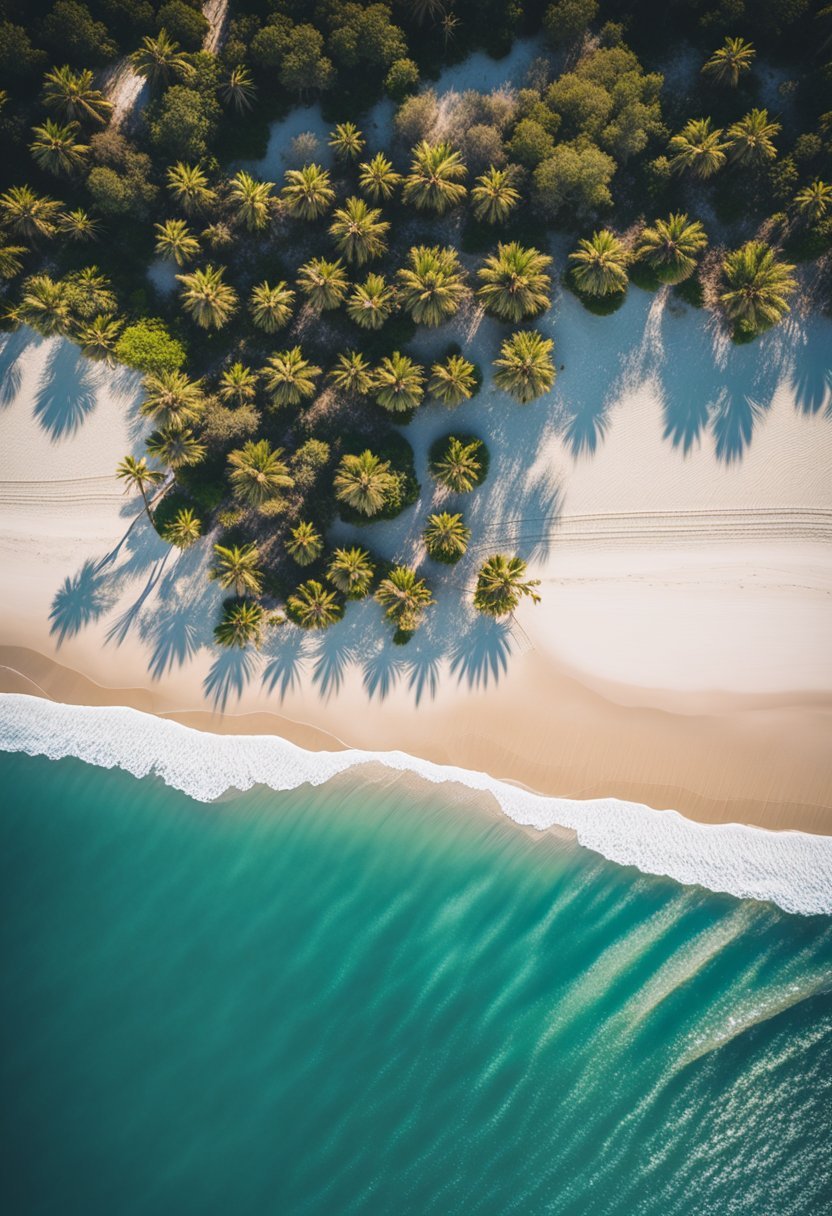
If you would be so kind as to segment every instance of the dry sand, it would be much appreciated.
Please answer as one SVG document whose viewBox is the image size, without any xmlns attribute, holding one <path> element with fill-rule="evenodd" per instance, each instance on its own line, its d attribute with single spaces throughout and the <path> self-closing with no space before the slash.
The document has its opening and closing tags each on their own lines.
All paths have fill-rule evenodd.
<svg viewBox="0 0 832 1216">
<path fill-rule="evenodd" d="M 506 778 L 548 794 L 576 797 L 616 796 L 712 821 L 738 821 L 824 833 L 832 832 L 832 648 L 829 644 L 832 431 L 828 354 L 832 328 L 825 319 L 795 320 L 751 349 L 727 346 L 701 315 L 634 290 L 621 312 L 594 319 L 566 296 L 545 320 L 566 366 L 550 399 L 520 410 L 490 388 L 453 416 L 430 405 L 409 428 L 423 485 L 423 500 L 392 525 L 370 526 L 362 535 L 385 555 L 421 561 L 419 522 L 440 500 L 424 471 L 429 442 L 450 428 L 480 430 L 492 449 L 490 480 L 464 506 L 476 538 L 473 552 L 454 571 L 430 567 L 438 602 L 416 638 L 405 648 L 393 647 L 375 604 L 350 605 L 344 622 L 318 638 L 286 624 L 269 635 L 261 654 L 218 653 L 209 642 L 222 594 L 205 579 L 206 543 L 182 555 L 167 549 L 119 492 L 111 472 L 124 451 L 140 449 L 136 378 L 91 365 L 60 340 L 36 341 L 26 331 L 3 338 L 0 460 L 1 688 L 81 703 L 129 704 L 211 730 L 279 733 L 306 747 L 392 748 Z M 484 552 L 520 551 L 543 583 L 543 605 L 524 605 L 515 622 L 486 622 L 471 611 L 465 596 Z M 499 332 L 488 322 L 462 317 L 456 330 L 424 339 L 425 353 L 461 335 L 486 363 Z"/>
</svg>

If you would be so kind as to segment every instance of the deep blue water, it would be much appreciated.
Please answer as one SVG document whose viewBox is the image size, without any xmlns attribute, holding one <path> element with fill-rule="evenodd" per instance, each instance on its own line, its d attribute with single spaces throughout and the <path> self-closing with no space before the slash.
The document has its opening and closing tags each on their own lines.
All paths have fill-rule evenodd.
<svg viewBox="0 0 832 1216">
<path fill-rule="evenodd" d="M 819 1216 L 832 1209 L 832 919 L 794 915 L 620 868 L 567 841 L 525 833 L 451 789 L 424 788 L 400 777 L 338 779 L 317 790 L 282 795 L 260 790 L 206 806 L 151 780 L 63 761 L 0 754 L 0 864 L 2 1211 L 10 1216 L 271 1216 L 556 1214 L 560 1216 Z"/>
</svg>

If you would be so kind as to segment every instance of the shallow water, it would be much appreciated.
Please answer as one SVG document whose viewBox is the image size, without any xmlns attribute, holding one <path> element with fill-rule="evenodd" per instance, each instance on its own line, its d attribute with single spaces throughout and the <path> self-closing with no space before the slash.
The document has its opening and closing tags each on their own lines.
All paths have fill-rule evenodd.
<svg viewBox="0 0 832 1216">
<path fill-rule="evenodd" d="M 6 1211 L 117 1216 L 176 1214 L 508 1213 L 816 1216 L 827 1209 L 832 1163 L 829 1116 L 832 1076 L 832 919 L 785 914 L 771 905 L 719 896 L 609 863 L 574 843 L 525 833 L 453 787 L 425 788 L 400 775 L 346 774 L 321 787 L 280 794 L 260 789 L 206 806 L 150 778 L 83 764 L 0 754 L 5 806 L 0 821 L 4 1137 Z"/>
</svg>

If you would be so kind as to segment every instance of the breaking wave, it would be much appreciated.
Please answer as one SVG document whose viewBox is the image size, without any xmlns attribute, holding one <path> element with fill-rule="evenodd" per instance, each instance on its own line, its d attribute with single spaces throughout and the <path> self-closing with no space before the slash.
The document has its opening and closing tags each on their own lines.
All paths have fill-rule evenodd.
<svg viewBox="0 0 832 1216">
<path fill-rule="evenodd" d="M 493 795 L 504 813 L 516 823 L 543 830 L 557 825 L 575 831 L 579 843 L 622 865 L 744 898 L 772 901 L 790 913 L 832 915 L 832 838 L 797 832 L 775 832 L 738 824 L 712 825 L 697 823 L 678 814 L 612 798 L 580 801 L 534 794 L 480 772 L 432 763 L 399 751 L 308 751 L 278 736 L 214 735 L 126 707 L 93 707 L 61 704 L 22 694 L 0 694 L 0 749 L 59 759 L 70 756 L 103 768 L 119 767 L 138 778 L 153 774 L 198 801 L 210 802 L 232 789 L 244 791 L 259 784 L 281 791 L 320 785 L 339 774 L 362 765 L 379 763 L 392 770 L 411 773 L 434 784 L 453 782 Z"/>
</svg>

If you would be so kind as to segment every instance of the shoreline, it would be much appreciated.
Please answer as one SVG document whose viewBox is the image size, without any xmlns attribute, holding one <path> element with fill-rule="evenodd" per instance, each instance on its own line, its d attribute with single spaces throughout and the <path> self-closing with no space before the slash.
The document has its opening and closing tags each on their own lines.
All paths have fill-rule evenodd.
<svg viewBox="0 0 832 1216">
<path fill-rule="evenodd" d="M 620 865 L 734 897 L 775 903 L 788 912 L 807 915 L 832 915 L 832 838 L 799 831 L 775 831 L 735 823 L 703 824 L 677 812 L 610 797 L 581 800 L 532 793 L 482 772 L 420 759 L 402 751 L 309 750 L 276 735 L 221 734 L 201 732 L 179 722 L 125 707 L 68 705 L 25 694 L 0 695 L 0 749 L 55 760 L 71 757 L 104 769 L 117 767 L 137 778 L 154 776 L 199 802 L 212 803 L 226 795 L 262 786 L 279 792 L 321 786 L 344 774 L 376 767 L 399 779 L 402 775 L 434 785 L 464 787 L 475 796 L 491 795 L 500 811 L 519 827 L 557 835 L 574 834 L 577 843 Z"/>
<path fill-rule="evenodd" d="M 817 761 L 832 724 L 832 697 L 807 694 L 743 695 L 741 709 L 714 695 L 705 714 L 701 695 L 694 698 L 688 714 L 678 712 L 686 699 L 676 693 L 676 712 L 613 701 L 533 654 L 519 657 L 517 679 L 502 686 L 497 708 L 484 697 L 456 697 L 448 710 L 435 710 L 424 724 L 405 705 L 382 706 L 382 717 L 365 706 L 364 722 L 354 720 L 361 712 L 349 697 L 318 709 L 318 722 L 263 709 L 224 713 L 185 706 L 160 689 L 106 686 L 42 653 L 20 647 L 0 646 L 0 692 L 37 696 L 63 705 L 133 709 L 210 735 L 277 738 L 310 752 L 402 752 L 421 762 L 478 772 L 537 797 L 586 801 L 613 799 L 676 813 L 698 824 L 749 826 L 769 831 L 832 836 L 832 820 L 824 794 L 832 781 L 832 763 Z M 588 715 L 587 735 L 581 748 L 545 739 L 534 703 L 557 705 L 546 721 Z M 538 692 L 524 713 L 520 700 L 527 699 L 535 676 Z M 815 769 L 800 763 L 801 742 Z M 521 719 L 510 732 L 505 725 L 520 715 Z M 681 767 L 681 751 L 688 753 L 686 766 Z M 683 770 L 688 780 L 673 779 Z M 641 690 L 629 689 L 631 699 Z"/>
</svg>

